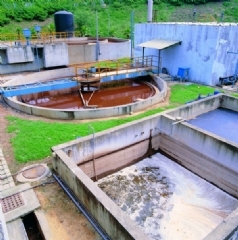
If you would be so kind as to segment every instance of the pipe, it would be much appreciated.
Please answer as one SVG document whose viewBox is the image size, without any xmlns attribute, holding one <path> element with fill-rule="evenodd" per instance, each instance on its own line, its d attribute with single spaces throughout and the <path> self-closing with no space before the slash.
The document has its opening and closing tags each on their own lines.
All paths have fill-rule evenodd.
<svg viewBox="0 0 238 240">
<path fill-rule="evenodd" d="M 92 130 L 93 134 L 93 165 L 96 182 L 98 180 L 97 177 L 96 169 L 95 162 L 95 153 L 94 155 L 95 147 L 95 138 L 94 134 L 95 134 L 94 128 L 90 125 L 88 125 L 88 129 L 89 128 Z"/>
<path fill-rule="evenodd" d="M 35 46 L 37 57 L 38 70 L 40 73 L 40 65 L 39 58 L 38 49 L 36 45 Z"/>
<path fill-rule="evenodd" d="M 148 22 L 152 22 L 152 18 L 153 6 L 153 0 L 148 0 L 148 13 L 147 20 Z"/>
<path fill-rule="evenodd" d="M 104 240 L 109 240 L 111 239 L 105 231 L 94 218 L 91 214 L 85 207 L 77 198 L 70 188 L 69 188 L 63 180 L 54 173 L 52 173 L 52 174 L 55 179 L 63 189 L 70 198 L 72 201 L 76 206 L 83 214 L 86 218 L 92 225 L 94 228 L 102 238 Z"/>
<path fill-rule="evenodd" d="M 133 59 L 133 54 L 134 40 L 134 13 L 132 10 L 130 18 L 131 22 L 131 26 L 129 27 L 131 27 L 130 32 L 131 48 L 131 59 Z"/>
<path fill-rule="evenodd" d="M 161 50 L 159 48 L 158 53 L 158 76 L 160 73 L 160 68 L 161 68 L 160 64 L 160 60 Z"/>
</svg>

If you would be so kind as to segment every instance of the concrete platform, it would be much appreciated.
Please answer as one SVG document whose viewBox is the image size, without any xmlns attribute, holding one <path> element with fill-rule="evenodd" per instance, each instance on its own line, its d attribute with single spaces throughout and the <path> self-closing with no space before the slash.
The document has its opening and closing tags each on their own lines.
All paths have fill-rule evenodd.
<svg viewBox="0 0 238 240">
<path fill-rule="evenodd" d="M 4 217 L 6 222 L 9 222 L 27 214 L 39 208 L 40 206 L 40 204 L 36 195 L 33 189 L 29 189 L 31 188 L 31 185 L 27 183 L 26 183 L 8 189 L 0 193 L 0 198 L 2 199 L 17 193 L 20 193 L 23 199 L 24 203 L 24 205 L 14 209 L 8 212 L 4 213 Z"/>
</svg>

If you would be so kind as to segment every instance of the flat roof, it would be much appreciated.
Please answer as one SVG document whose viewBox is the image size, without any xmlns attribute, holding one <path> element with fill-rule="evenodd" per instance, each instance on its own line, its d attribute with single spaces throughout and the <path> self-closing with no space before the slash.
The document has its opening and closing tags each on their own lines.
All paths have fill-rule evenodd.
<svg viewBox="0 0 238 240">
<path fill-rule="evenodd" d="M 136 46 L 143 47 L 157 49 L 161 50 L 177 44 L 181 44 L 182 41 L 178 40 L 171 40 L 159 39 L 156 39 L 152 40 L 142 43 Z"/>
</svg>

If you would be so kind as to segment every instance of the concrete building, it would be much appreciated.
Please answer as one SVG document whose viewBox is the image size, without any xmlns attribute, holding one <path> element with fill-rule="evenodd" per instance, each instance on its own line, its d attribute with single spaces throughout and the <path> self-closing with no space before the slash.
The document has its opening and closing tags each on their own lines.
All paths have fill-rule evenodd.
<svg viewBox="0 0 238 240">
<path fill-rule="evenodd" d="M 7 42 L 0 44 L 0 74 L 7 74 L 28 71 L 39 71 L 44 68 L 45 69 L 57 67 L 63 67 L 78 63 L 89 62 L 95 62 L 98 56 L 98 60 L 109 60 L 127 57 L 130 57 L 130 49 L 131 45 L 130 40 L 113 38 L 99 38 L 100 53 L 96 57 L 96 42 L 95 38 L 85 38 L 51 39 L 42 41 L 40 40 L 35 40 L 31 42 L 31 45 L 21 42 Z"/>
<path fill-rule="evenodd" d="M 167 40 L 171 41 L 172 40 L 181 41 L 181 45 L 174 45 L 161 51 L 161 67 L 166 67 L 171 75 L 176 75 L 179 67 L 183 67 L 190 68 L 189 73 L 189 78 L 191 81 L 209 85 L 215 85 L 219 83 L 219 77 L 225 77 L 234 75 L 237 66 L 238 58 L 237 49 L 238 51 L 238 25 L 235 23 L 142 23 L 140 24 L 135 24 L 135 56 L 142 56 L 143 48 L 138 46 L 140 44 L 154 39 Z M 144 55 L 154 55 L 158 56 L 158 49 L 150 48 L 144 48 Z"/>
</svg>

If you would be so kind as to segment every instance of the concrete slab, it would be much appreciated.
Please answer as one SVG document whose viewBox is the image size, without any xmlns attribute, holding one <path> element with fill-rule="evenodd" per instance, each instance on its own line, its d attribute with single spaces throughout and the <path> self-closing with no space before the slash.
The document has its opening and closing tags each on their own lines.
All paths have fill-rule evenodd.
<svg viewBox="0 0 238 240">
<path fill-rule="evenodd" d="M 0 193 L 0 197 L 1 199 L 12 195 L 18 193 L 20 193 L 23 199 L 24 203 L 24 205 L 5 213 L 4 216 L 6 222 L 9 222 L 27 214 L 35 210 L 40 207 L 40 204 L 36 195 L 33 189 L 31 189 L 31 185 L 27 183 L 25 183 L 5 190 L 1 192 Z"/>
<path fill-rule="evenodd" d="M 43 235 L 45 240 L 48 240 L 52 239 L 52 234 L 48 224 L 48 222 L 46 217 L 42 210 L 37 210 L 34 212 L 40 226 L 42 235 Z"/>
<path fill-rule="evenodd" d="M 27 233 L 26 233 L 24 225 L 21 219 L 19 218 L 15 220 L 7 223 L 7 227 L 9 235 L 9 239 L 11 240 L 15 239 L 16 240 L 28 240 Z"/>
</svg>

